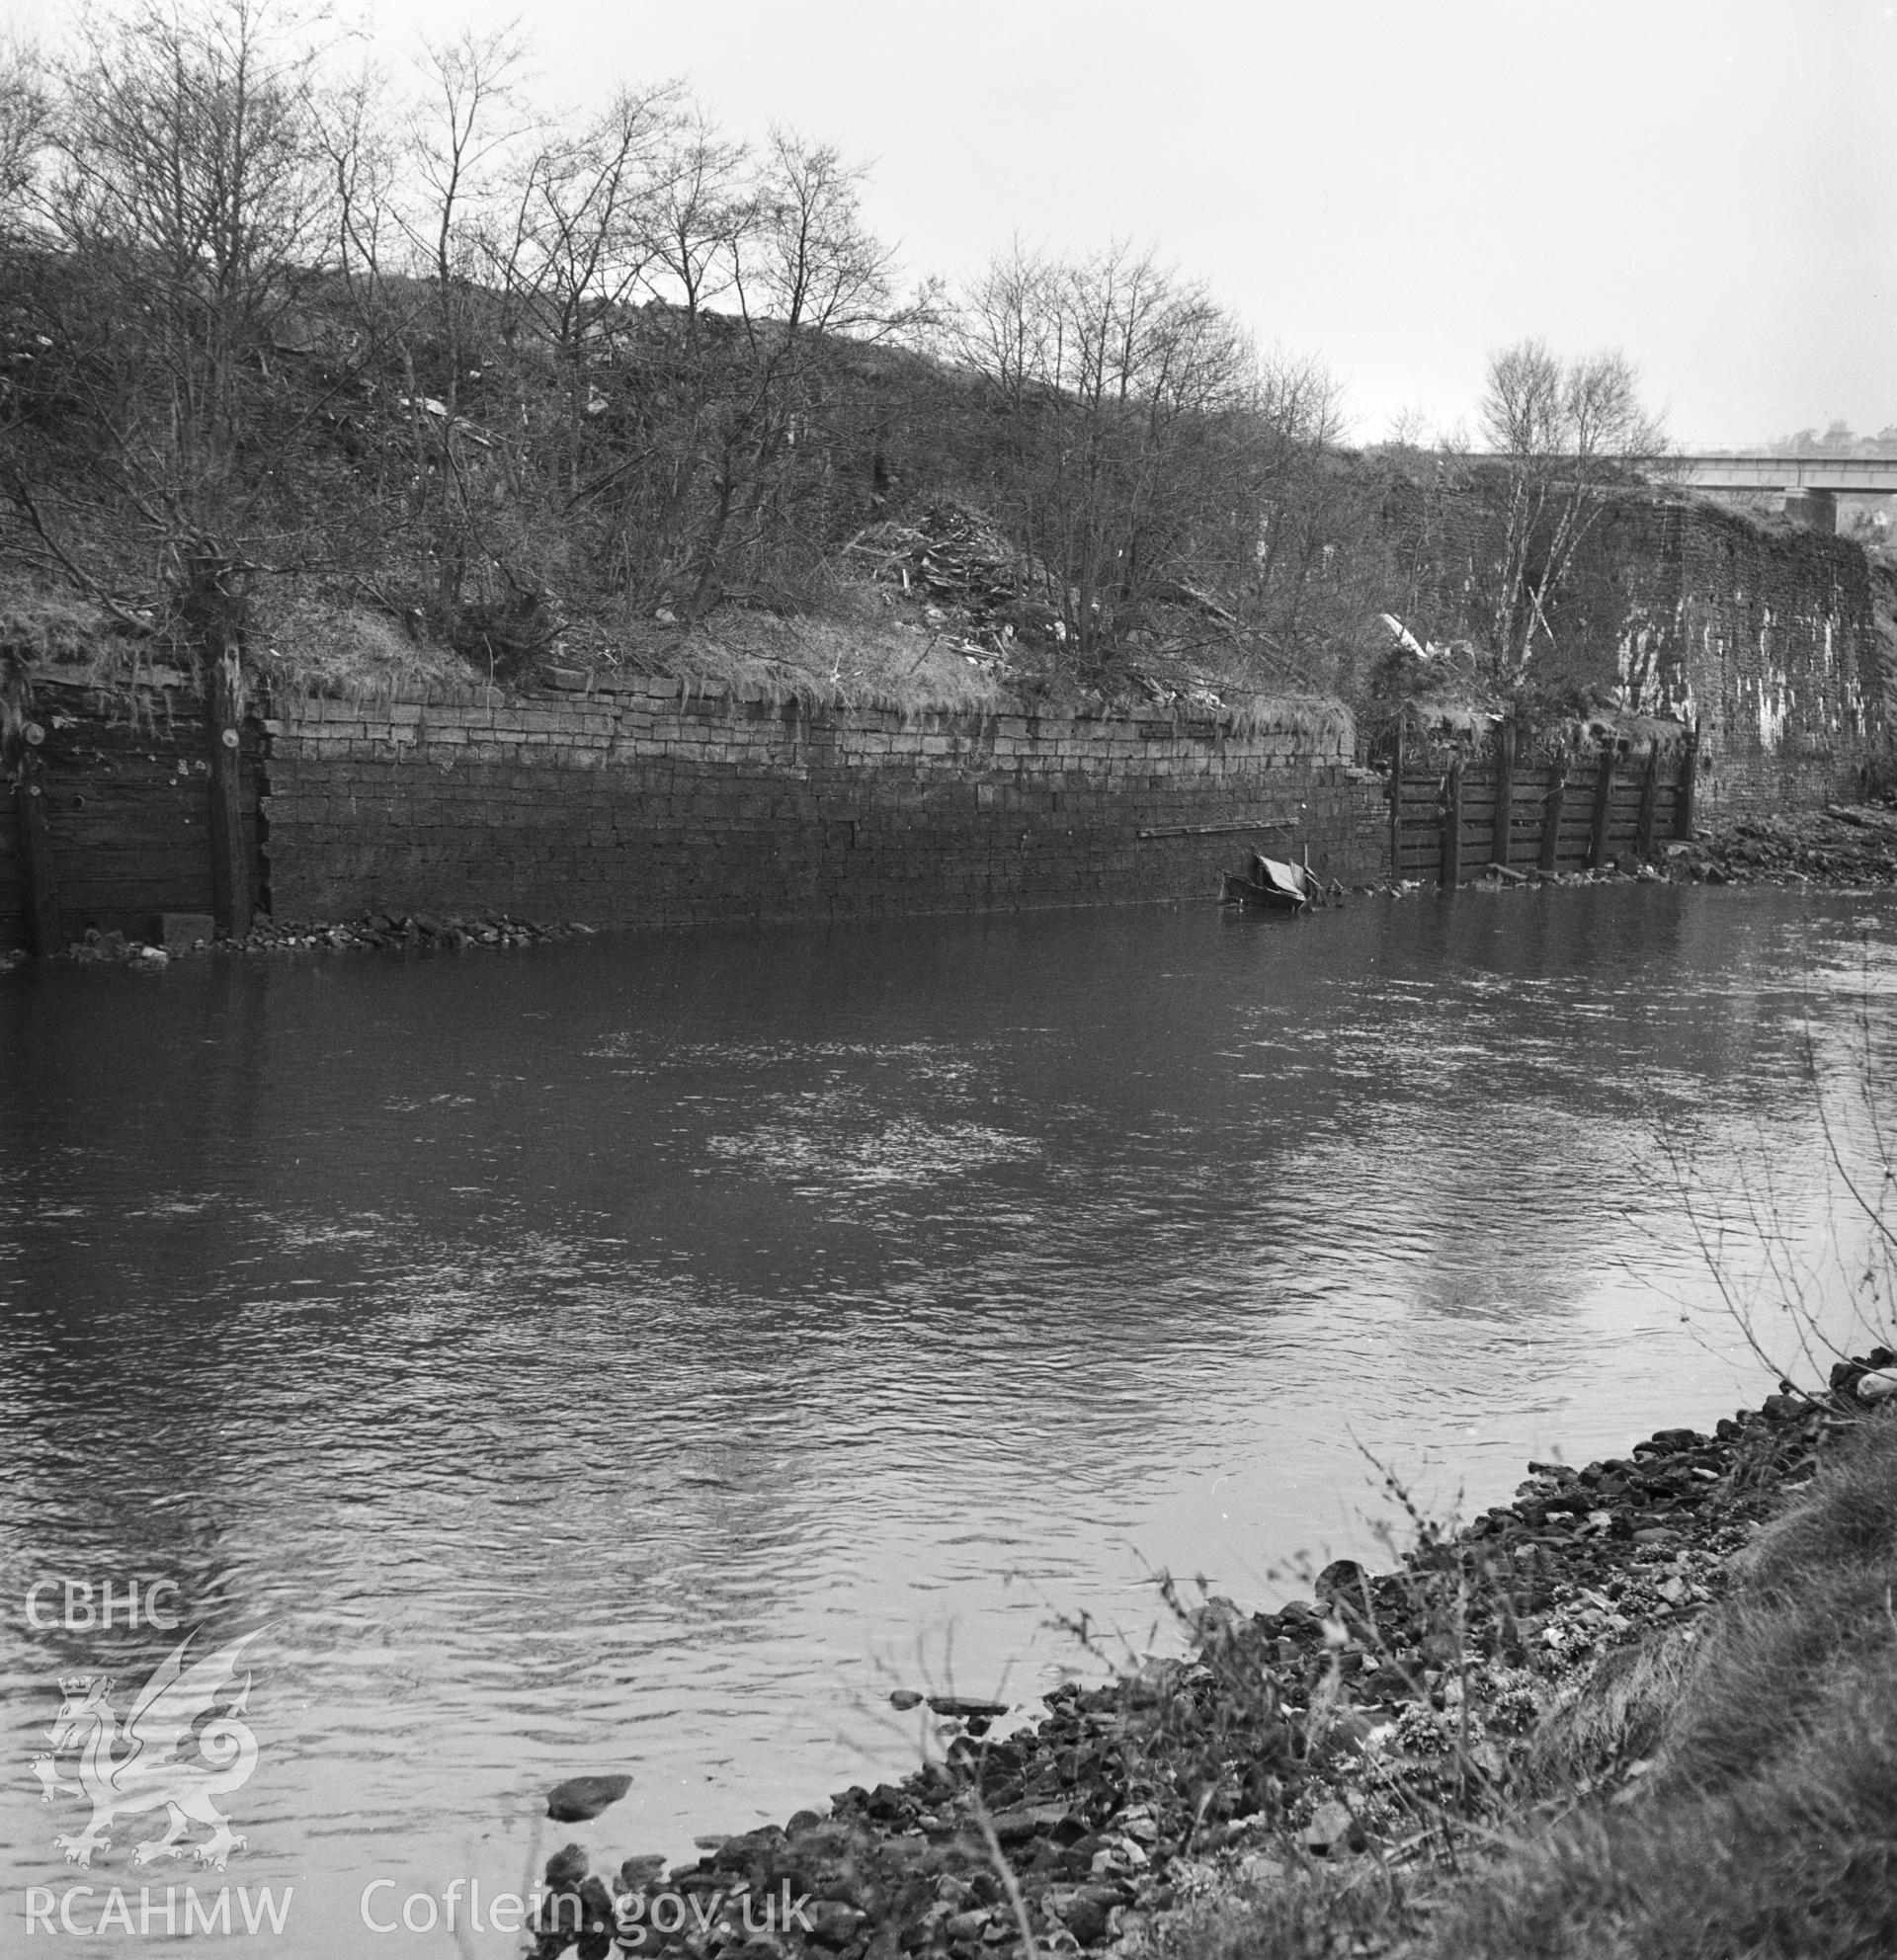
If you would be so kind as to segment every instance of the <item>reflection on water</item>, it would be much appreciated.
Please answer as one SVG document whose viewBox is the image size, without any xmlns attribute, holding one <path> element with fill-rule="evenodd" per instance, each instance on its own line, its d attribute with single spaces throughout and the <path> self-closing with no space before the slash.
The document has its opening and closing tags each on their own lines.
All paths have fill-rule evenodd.
<svg viewBox="0 0 1897 1960">
<path fill-rule="evenodd" d="M 1281 1594 L 1294 1552 L 1375 1551 L 1372 1453 L 1443 1499 L 1495 1502 L 1532 1454 L 1592 1455 L 1658 1425 L 1710 1419 L 1757 1393 L 1676 1189 L 1653 1172 L 1657 1134 L 1698 1166 L 1697 1215 L 1732 1226 L 1734 1270 L 1759 1263 L 1736 1162 L 1765 1139 L 1792 1230 L 1820 1252 L 1829 1234 L 1800 1031 L 1847 1055 L 1858 1007 L 1897 979 L 1897 914 L 1868 900 L 1639 889 L 1368 906 L 1300 923 L 1155 910 L 603 942 L 511 956 L 187 964 L 158 977 L 70 972 L 0 986 L 0 1421 L 6 1623 L 0 1634 L 0 1849 L 13 1924 L 24 1885 L 67 1882 L 49 1838 L 84 1813 L 41 1809 L 31 1774 L 65 1673 L 109 1670 L 132 1689 L 169 1643 L 145 1630 L 29 1629 L 19 1602 L 37 1577 L 170 1578 L 216 1634 L 263 1625 L 250 1706 L 262 1762 L 230 1807 L 249 1843 L 227 1876 L 297 1888 L 283 1956 L 361 1950 L 361 1886 L 517 1885 L 539 1844 L 538 1792 L 575 1769 L 630 1769 L 633 1794 L 577 1837 L 615 1851 L 668 1850 L 903 1768 L 917 1738 L 885 1705 L 897 1680 L 1030 1691 L 1077 1657 L 1051 1617 L 1084 1611 L 1143 1642 L 1154 1628 L 1153 1568 L 1204 1573 L 1246 1599 Z M 134 1822 L 94 1881 L 130 1883 Z M 452 1952 L 447 1933 L 374 1947 Z"/>
</svg>

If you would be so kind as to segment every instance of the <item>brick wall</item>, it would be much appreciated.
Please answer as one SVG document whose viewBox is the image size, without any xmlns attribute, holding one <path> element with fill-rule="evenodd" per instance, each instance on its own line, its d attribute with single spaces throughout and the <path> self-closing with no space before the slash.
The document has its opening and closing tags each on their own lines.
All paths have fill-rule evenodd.
<svg viewBox="0 0 1897 1960">
<path fill-rule="evenodd" d="M 915 718 L 686 693 L 676 680 L 646 680 L 502 706 L 362 708 L 318 701 L 271 723 L 264 837 L 273 913 L 284 921 L 421 911 L 642 924 L 1093 903 L 1211 894 L 1219 866 L 1241 864 L 1251 844 L 1287 857 L 1308 848 L 1316 867 L 1347 882 L 1378 875 L 1387 854 L 1383 785 L 1352 767 L 1348 736 L 1237 732 L 1211 719 L 939 714 Z M 1141 839 L 1142 829 L 1243 823 L 1246 832 Z"/>
</svg>

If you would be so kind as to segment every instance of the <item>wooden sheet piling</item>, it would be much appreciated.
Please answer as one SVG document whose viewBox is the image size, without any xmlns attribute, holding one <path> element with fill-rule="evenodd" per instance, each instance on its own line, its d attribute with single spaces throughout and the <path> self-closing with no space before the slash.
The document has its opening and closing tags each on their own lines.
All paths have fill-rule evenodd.
<svg viewBox="0 0 1897 1960">
<path fill-rule="evenodd" d="M 1660 747 L 1656 740 L 1650 747 L 1641 790 L 1636 841 L 1636 855 L 1642 863 L 1648 862 L 1653 856 L 1655 823 L 1660 773 Z"/>
<path fill-rule="evenodd" d="M 25 884 L 26 922 L 29 950 L 37 957 L 48 957 L 61 949 L 57 884 L 48 826 L 47 804 L 36 750 L 35 731 L 29 733 L 27 748 L 17 775 L 15 791 L 19 841 Z"/>
<path fill-rule="evenodd" d="M 1458 755 L 1449 764 L 1443 794 L 1442 840 L 1440 881 L 1443 887 L 1451 889 L 1460 883 L 1461 852 L 1462 758 Z"/>
<path fill-rule="evenodd" d="M 1402 805 L 1405 762 L 1404 741 L 1404 712 L 1399 708 L 1394 727 L 1390 788 L 1389 831 L 1389 875 L 1393 883 L 1401 883 L 1403 874 L 1401 850 L 1402 840 Z"/>
<path fill-rule="evenodd" d="M 213 918 L 218 932 L 238 939 L 250 930 L 252 910 L 250 865 L 244 850 L 241 772 L 242 675 L 240 649 L 231 641 L 211 668 L 208 687 L 209 803 Z"/>
<path fill-rule="evenodd" d="M 1505 719 L 1498 725 L 1496 741 L 1496 802 L 1492 829 L 1490 860 L 1507 868 L 1511 863 L 1512 817 L 1517 732 L 1514 719 Z"/>
<path fill-rule="evenodd" d="M 1543 800 L 1543 816 L 1538 855 L 1538 869 L 1552 874 L 1558 867 L 1561 825 L 1565 801 L 1567 767 L 1565 759 L 1556 759 L 1552 767 L 1552 780 Z"/>
<path fill-rule="evenodd" d="M 1596 785 L 1589 853 L 1589 867 L 1600 869 L 1607 861 L 1608 837 L 1616 760 L 1614 750 L 1610 747 L 1604 750 L 1601 756 Z"/>
</svg>

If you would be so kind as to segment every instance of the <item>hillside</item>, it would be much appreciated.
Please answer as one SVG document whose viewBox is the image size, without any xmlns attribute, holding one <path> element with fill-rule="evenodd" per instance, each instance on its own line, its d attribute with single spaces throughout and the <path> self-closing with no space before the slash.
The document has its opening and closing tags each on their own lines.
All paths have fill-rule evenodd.
<svg viewBox="0 0 1897 1960">
<path fill-rule="evenodd" d="M 1185 460 L 1169 476 L 1126 431 L 1096 432 L 1095 447 L 1138 481 L 1056 515 L 1058 534 L 1114 532 L 1112 579 L 1050 562 L 1032 547 L 1038 500 L 1019 451 L 995 438 L 993 401 L 980 376 L 939 356 L 655 303 L 593 319 L 578 350 L 532 326 L 502 292 L 457 289 L 450 317 L 421 282 L 389 281 L 371 296 L 314 278 L 270 309 L 252 342 L 220 365 L 222 427 L 177 439 L 170 411 L 178 377 L 152 349 L 104 322 L 96 285 L 73 257 L 14 253 L 0 333 L 0 409 L 10 452 L 0 570 L 25 615 L 76 590 L 192 659 L 195 639 L 238 621 L 253 661 L 282 684 L 359 689 L 395 678 L 519 683 L 543 661 L 760 677 L 786 690 L 955 706 L 995 698 L 1251 694 L 1331 686 L 1363 646 L 1373 593 L 1359 574 L 1366 500 L 1348 460 L 1262 419 L 1243 435 L 1276 452 L 1276 480 L 1252 519 L 1269 534 L 1302 533 L 1275 562 L 1231 571 L 1229 541 L 1189 524 Z M 1045 401 L 1016 419 L 1060 419 Z"/>
<path fill-rule="evenodd" d="M 840 328 L 654 300 L 558 316 L 510 287 L 285 268 L 226 313 L 139 266 L 14 239 L 0 259 L 1 636 L 18 655 L 108 670 L 155 658 L 192 669 L 234 638 L 254 674 L 280 694 L 465 699 L 470 689 L 529 687 L 548 669 L 661 673 L 805 698 L 912 709 L 1157 701 L 1245 711 L 1259 697 L 1341 696 L 1370 725 L 1410 695 L 1541 720 L 1596 711 L 1622 688 L 1610 665 L 1628 611 L 1670 549 L 1660 515 L 1675 505 L 1608 464 L 1572 483 L 1549 466 L 1336 446 L 1326 404 L 1268 372 L 1236 369 L 1188 400 L 1128 372 L 1115 396 L 990 367 L 938 320 Z M 1706 510 L 1694 521 L 1776 562 L 1820 548 L 1772 521 Z M 1169 330 L 1171 353 L 1212 331 L 1187 293 Z M 1533 616 L 1513 659 L 1504 647 L 1537 578 Z"/>
<path fill-rule="evenodd" d="M 1562 640 L 1622 625 L 1566 591 L 1610 504 L 1642 493 L 1614 458 L 1650 453 L 1656 435 L 1630 365 L 1614 352 L 1566 361 L 1535 340 L 1493 354 L 1480 417 L 1494 462 L 1401 449 L 1344 451 L 1341 389 L 1318 362 L 1266 351 L 1199 280 L 1126 244 L 1065 256 L 1013 244 L 956 285 L 904 286 L 863 209 L 864 173 L 831 146 L 781 128 L 756 143 L 727 140 L 680 87 L 627 88 L 588 122 L 534 106 L 502 35 L 433 47 L 406 98 L 339 77 L 318 35 L 221 0 L 198 12 L 110 14 L 57 61 L 5 51 L 0 113 L 0 568 L 17 655 L 67 636 L 77 594 L 135 651 L 195 668 L 231 647 L 277 689 L 379 693 L 527 685 L 543 666 L 654 668 L 895 705 L 1334 694 L 1361 707 L 1422 688 L 1472 706 L 1570 711 L 1599 677 Z M 1392 648 L 1446 649 L 1429 674 L 1407 673 Z"/>
</svg>

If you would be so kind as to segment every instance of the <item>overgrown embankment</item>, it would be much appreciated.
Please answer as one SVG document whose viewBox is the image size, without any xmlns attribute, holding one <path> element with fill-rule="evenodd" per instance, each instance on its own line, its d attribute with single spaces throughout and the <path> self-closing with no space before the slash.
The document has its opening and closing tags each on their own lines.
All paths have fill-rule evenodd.
<svg viewBox="0 0 1897 1960">
<path fill-rule="evenodd" d="M 1424 660 L 1426 692 L 1503 713 L 1584 711 L 1602 690 L 1626 710 L 1692 713 L 1748 802 L 1804 795 L 1816 756 L 1849 773 L 1884 738 L 1871 581 L 1856 545 L 1715 512 L 1645 484 L 1660 433 L 1619 354 L 1565 361 L 1532 339 L 1493 355 L 1479 416 L 1488 454 L 1341 447 L 1341 391 L 1317 361 L 1271 356 L 1200 281 L 1124 245 L 1063 257 L 1009 246 L 968 279 L 907 293 L 865 209 L 865 174 L 830 146 L 780 127 L 759 143 L 728 140 L 674 85 L 630 85 L 590 121 L 531 103 L 508 36 L 427 52 L 407 101 L 366 85 L 337 94 L 329 43 L 312 24 L 213 0 L 187 16 L 107 8 L 65 59 L 0 48 L 10 132 L 0 212 L 0 598 L 83 594 L 148 653 L 202 673 L 233 661 L 285 698 L 355 637 L 392 671 L 459 662 L 461 682 L 530 690 L 549 662 L 691 679 L 728 656 L 852 706 L 870 681 L 906 706 L 1021 708 L 1083 711 L 1162 694 L 1334 694 L 1364 714 L 1415 691 L 1379 669 L 1395 641 Z M 859 664 L 861 614 L 889 605 L 923 630 L 912 664 L 899 638 Z M 779 648 L 729 650 L 746 615 L 795 623 Z"/>
<path fill-rule="evenodd" d="M 915 1774 L 726 1841 L 685 1867 L 634 1855 L 615 1875 L 589 1875 L 577 1845 L 549 1862 L 538 1952 L 714 1954 L 744 1947 L 743 1900 L 808 1894 L 808 1929 L 781 1930 L 753 1947 L 865 1960 L 1093 1948 L 1201 1960 L 1314 1960 L 1320 1955 L 1503 1956 L 1870 1954 L 1896 1942 L 1897 1626 L 1897 1423 L 1878 1412 L 1897 1375 L 1841 1365 L 1826 1395 L 1779 1394 L 1704 1433 L 1663 1430 L 1619 1459 L 1574 1468 L 1537 1464 L 1515 1500 L 1451 1534 L 1421 1524 L 1417 1545 L 1384 1576 L 1342 1561 L 1318 1575 L 1314 1597 L 1255 1615 L 1217 1598 L 1174 1602 L 1192 1623 L 1194 1648 L 1096 1688 L 1062 1687 L 1026 1726 L 1004 1729 L 1002 1705 L 935 1699 L 952 1739 Z M 697 1902 L 677 1933 L 654 1928 L 650 1906 L 664 1892 Z"/>
</svg>

